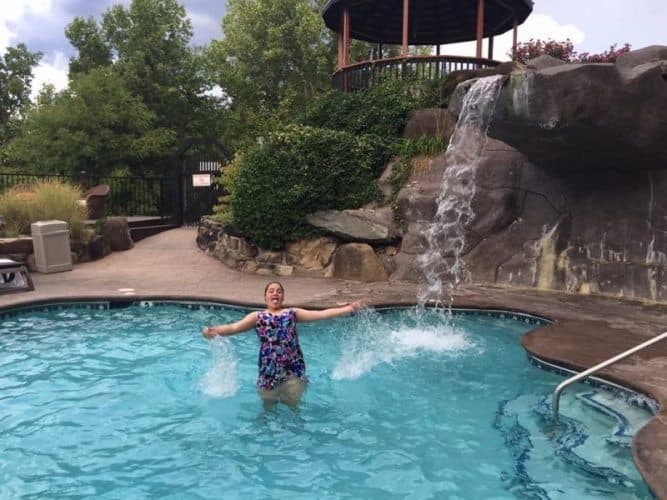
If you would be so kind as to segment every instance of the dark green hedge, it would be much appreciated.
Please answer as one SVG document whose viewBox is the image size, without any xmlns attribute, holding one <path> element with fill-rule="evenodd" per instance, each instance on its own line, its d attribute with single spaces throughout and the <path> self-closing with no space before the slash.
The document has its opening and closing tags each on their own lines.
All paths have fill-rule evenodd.
<svg viewBox="0 0 667 500">
<path fill-rule="evenodd" d="M 312 235 L 315 230 L 305 222 L 305 216 L 318 210 L 356 208 L 379 197 L 379 192 L 375 181 L 390 153 L 386 141 L 378 137 L 363 135 L 359 136 L 343 131 L 295 125 L 291 125 L 271 135 L 264 144 L 252 147 L 238 160 L 234 191 L 230 201 L 234 225 L 243 234 L 249 237 L 262 248 L 279 249 L 287 242 Z"/>
<path fill-rule="evenodd" d="M 355 134 L 369 134 L 387 138 L 397 138 L 402 136 L 410 111 L 422 108 L 437 107 L 442 104 L 441 93 L 445 78 L 439 80 L 427 81 L 416 79 L 402 80 L 388 79 L 380 84 L 369 89 L 353 93 L 345 93 L 333 91 L 316 96 L 309 105 L 299 121 L 306 125 L 347 131 Z"/>
</svg>

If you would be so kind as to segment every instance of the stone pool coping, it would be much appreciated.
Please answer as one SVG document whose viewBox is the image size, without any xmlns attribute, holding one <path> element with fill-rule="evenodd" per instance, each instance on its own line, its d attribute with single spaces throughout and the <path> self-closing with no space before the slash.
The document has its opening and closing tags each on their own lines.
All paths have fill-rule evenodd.
<svg viewBox="0 0 667 500">
<path fill-rule="evenodd" d="M 233 304 L 261 308 L 264 285 L 274 277 L 244 274 L 232 270 L 200 251 L 195 244 L 196 231 L 192 228 L 178 228 L 142 240 L 127 252 L 116 252 L 102 260 L 78 265 L 70 272 L 51 274 L 33 274 L 35 291 L 0 295 L 0 311 L 33 304 L 83 300 L 191 300 Z M 527 351 L 543 360 L 581 371 L 667 330 L 667 305 L 649 304 L 618 299 L 476 285 L 467 287 L 455 294 L 453 306 L 464 308 L 498 309 L 521 312 L 551 319 L 555 323 L 534 329 L 522 338 L 522 344 Z M 635 435 L 632 444 L 633 457 L 640 472 L 657 497 L 667 499 L 667 353 L 667 342 L 661 342 L 601 372 L 601 377 L 650 396 L 660 404 L 660 412 Z M 371 306 L 414 306 L 419 287 L 411 283 L 399 282 L 363 283 L 306 277 L 280 277 L 285 286 L 287 304 L 314 307 L 325 307 L 362 298 Z"/>
</svg>

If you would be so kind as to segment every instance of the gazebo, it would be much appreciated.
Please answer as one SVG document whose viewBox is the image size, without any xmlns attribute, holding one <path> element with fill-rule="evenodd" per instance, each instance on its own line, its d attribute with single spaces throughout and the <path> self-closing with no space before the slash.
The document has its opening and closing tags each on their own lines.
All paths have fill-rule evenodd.
<svg viewBox="0 0 667 500">
<path fill-rule="evenodd" d="M 338 34 L 338 67 L 333 76 L 334 85 L 342 91 L 356 90 L 370 86 L 384 74 L 394 74 L 398 76 L 409 73 L 425 77 L 436 77 L 455 70 L 472 69 L 497 65 L 493 58 L 493 37 L 513 29 L 513 47 L 517 44 L 517 26 L 524 22 L 533 9 L 533 0 L 329 0 L 323 10 L 324 24 Z M 378 59 L 350 64 L 349 59 L 350 38 L 378 44 L 381 53 L 382 44 L 401 45 L 401 57 Z M 446 56 L 440 55 L 440 45 L 476 40 L 476 57 Z M 408 56 L 409 45 L 436 45 L 436 56 Z M 488 38 L 488 58 L 482 58 L 482 40 Z"/>
</svg>

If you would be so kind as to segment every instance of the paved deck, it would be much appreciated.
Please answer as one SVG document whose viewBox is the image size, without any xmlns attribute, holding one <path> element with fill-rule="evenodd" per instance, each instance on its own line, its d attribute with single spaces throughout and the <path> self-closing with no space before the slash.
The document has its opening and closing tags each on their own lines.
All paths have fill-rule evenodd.
<svg viewBox="0 0 667 500">
<path fill-rule="evenodd" d="M 129 251 L 114 253 L 99 261 L 76 265 L 72 271 L 54 274 L 33 274 L 35 291 L 0 295 L 0 309 L 33 303 L 63 300 L 113 298 L 124 299 L 195 299 L 262 307 L 264 285 L 271 278 L 236 272 L 200 251 L 195 245 L 195 229 L 179 228 L 144 239 Z M 554 324 L 530 332 L 521 340 L 525 348 L 542 359 L 577 369 L 585 369 L 667 330 L 667 306 L 595 297 L 475 285 L 458 292 L 453 303 L 457 306 L 488 307 L 522 311 L 556 320 Z M 602 372 L 604 377 L 649 395 L 661 404 L 661 412 L 637 433 L 633 441 L 633 454 L 637 466 L 655 494 L 667 500 L 667 365 L 667 342 L 663 342 Z M 369 305 L 407 305 L 416 303 L 417 286 L 409 283 L 361 283 L 329 279 L 285 277 L 280 279 L 286 287 L 286 302 L 291 305 L 326 307 L 363 297 Z"/>
</svg>

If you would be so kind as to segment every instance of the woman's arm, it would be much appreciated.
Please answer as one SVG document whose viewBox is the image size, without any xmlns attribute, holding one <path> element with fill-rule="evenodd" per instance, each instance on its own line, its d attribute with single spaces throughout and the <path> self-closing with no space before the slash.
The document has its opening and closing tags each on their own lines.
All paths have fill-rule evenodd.
<svg viewBox="0 0 667 500">
<path fill-rule="evenodd" d="M 307 322 L 317 321 L 336 317 L 352 313 L 359 309 L 363 304 L 363 300 L 358 300 L 343 306 L 334 308 L 330 308 L 322 310 L 310 310 L 298 308 L 294 308 L 295 313 L 298 321 Z"/>
<path fill-rule="evenodd" d="M 244 331 L 252 329 L 256 323 L 256 312 L 251 312 L 242 319 L 234 323 L 220 325 L 209 327 L 204 327 L 202 331 L 203 337 L 210 338 L 217 336 L 228 336 L 243 332 Z"/>
</svg>

